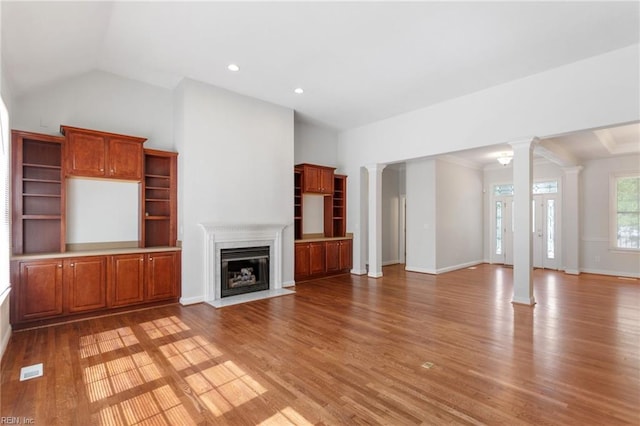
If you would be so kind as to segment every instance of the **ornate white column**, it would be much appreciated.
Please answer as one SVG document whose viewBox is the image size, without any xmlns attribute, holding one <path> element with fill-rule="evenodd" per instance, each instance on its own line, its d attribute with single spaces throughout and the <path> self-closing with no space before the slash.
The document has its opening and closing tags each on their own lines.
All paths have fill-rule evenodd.
<svg viewBox="0 0 640 426">
<path fill-rule="evenodd" d="M 513 175 L 514 193 L 513 200 L 514 204 L 513 213 L 514 230 L 513 241 L 514 264 L 513 281 L 513 294 L 512 303 L 531 305 L 536 304 L 533 292 L 533 259 L 532 214 L 533 148 L 537 140 L 532 138 L 526 140 L 510 143 L 514 151 L 513 166 Z"/>
<path fill-rule="evenodd" d="M 386 165 L 375 164 L 366 166 L 368 173 L 368 249 L 369 269 L 368 276 L 377 278 L 382 276 L 382 220 L 381 216 L 382 210 L 381 206 L 382 190 L 382 172 Z"/>
<path fill-rule="evenodd" d="M 567 274 L 580 275 L 579 262 L 580 234 L 579 189 L 579 174 L 583 166 L 564 167 L 564 183 L 562 197 L 564 201 L 563 212 L 563 220 L 562 227 L 564 236 L 563 241 L 564 252 L 563 259 L 564 267 Z"/>
</svg>

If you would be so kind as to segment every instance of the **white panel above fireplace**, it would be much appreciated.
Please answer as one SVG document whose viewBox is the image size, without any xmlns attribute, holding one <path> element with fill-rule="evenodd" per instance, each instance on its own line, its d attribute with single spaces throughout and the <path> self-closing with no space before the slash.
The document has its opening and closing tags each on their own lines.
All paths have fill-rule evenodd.
<svg viewBox="0 0 640 426">
<path fill-rule="evenodd" d="M 225 302 L 233 302 L 235 297 L 239 300 L 254 300 L 258 297 L 271 297 L 286 294 L 293 293 L 282 288 L 282 234 L 286 225 L 276 224 L 230 224 L 200 223 L 201 227 L 204 231 L 204 273 L 205 281 L 204 286 L 205 302 L 217 307 L 232 303 L 222 303 L 221 290 L 220 261 L 221 249 L 230 248 L 238 248 L 268 246 L 270 251 L 269 290 L 248 298 L 243 295 L 226 297 Z"/>
</svg>

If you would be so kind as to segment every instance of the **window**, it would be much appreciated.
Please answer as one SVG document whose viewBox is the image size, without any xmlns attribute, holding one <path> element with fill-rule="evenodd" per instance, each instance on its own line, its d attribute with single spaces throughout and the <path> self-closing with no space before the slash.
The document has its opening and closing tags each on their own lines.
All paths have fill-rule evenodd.
<svg viewBox="0 0 640 426">
<path fill-rule="evenodd" d="M 8 113 L 4 102 L 0 98 L 0 207 L 2 211 L 0 215 L 0 272 L 0 305 L 8 294 L 7 290 L 10 284 L 9 269 L 11 243 L 10 245 L 9 192 L 9 155 L 10 135 L 8 125 Z"/>
<path fill-rule="evenodd" d="M 495 213 L 496 221 L 496 227 L 495 231 L 496 235 L 495 247 L 495 255 L 503 255 L 502 240 L 502 231 L 503 213 L 502 209 L 503 203 L 502 201 L 496 201 L 495 207 L 496 209 Z"/>
<path fill-rule="evenodd" d="M 617 175 L 613 177 L 612 182 L 612 233 L 611 237 L 615 248 L 626 249 L 640 249 L 640 174 L 632 175 Z"/>
</svg>

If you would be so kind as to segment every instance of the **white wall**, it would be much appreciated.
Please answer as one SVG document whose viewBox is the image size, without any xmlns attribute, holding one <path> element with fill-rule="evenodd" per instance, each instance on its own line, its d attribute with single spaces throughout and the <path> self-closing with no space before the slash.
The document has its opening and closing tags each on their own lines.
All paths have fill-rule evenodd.
<svg viewBox="0 0 640 426">
<path fill-rule="evenodd" d="M 12 128 L 48 134 L 59 134 L 59 128 L 61 124 L 148 138 L 143 147 L 175 151 L 173 140 L 173 118 L 172 91 L 100 71 L 92 71 L 87 73 L 52 84 L 16 98 Z"/>
<path fill-rule="evenodd" d="M 395 162 L 518 140 L 530 136 L 543 137 L 586 129 L 636 121 L 640 119 L 639 45 L 634 45 L 528 77 L 435 105 L 340 133 L 338 147 L 338 157 L 344 172 L 350 176 L 348 184 L 348 230 L 354 233 L 354 270 L 362 270 L 367 258 L 362 242 L 367 231 L 366 224 L 361 218 L 366 217 L 366 204 L 361 202 L 363 186 L 360 177 L 360 168 L 366 164 Z M 410 176 L 407 172 L 407 209 L 409 205 Z M 412 249 L 407 238 L 407 256 Z"/>
<path fill-rule="evenodd" d="M 272 224 L 287 224 L 283 238 L 283 280 L 285 285 L 293 282 L 293 198 L 294 134 L 293 111 L 291 110 L 191 80 L 183 80 L 175 91 L 176 113 L 176 141 L 180 152 L 179 189 L 181 196 L 180 232 L 183 240 L 182 303 L 194 303 L 204 299 L 204 261 L 203 257 L 204 235 L 199 223 Z"/>
<path fill-rule="evenodd" d="M 400 253 L 399 249 L 400 239 L 399 219 L 400 209 L 400 174 L 405 172 L 394 167 L 387 167 L 383 170 L 382 177 L 382 199 L 381 203 L 382 225 L 382 264 L 385 265 L 400 263 Z"/>
<path fill-rule="evenodd" d="M 406 162 L 406 243 L 407 247 L 406 258 L 406 270 L 429 273 L 435 273 L 437 268 L 436 263 L 436 160 L 432 159 L 420 160 Z"/>
<path fill-rule="evenodd" d="M 336 130 L 323 126 L 307 122 L 296 117 L 295 124 L 295 139 L 294 158 L 295 164 L 308 163 L 336 167 L 338 166 L 337 151 L 338 134 Z"/>
<path fill-rule="evenodd" d="M 584 168 L 580 174 L 581 202 L 580 214 L 582 218 L 581 231 L 580 270 L 586 272 L 636 277 L 640 278 L 640 255 L 637 251 L 633 252 L 611 249 L 609 221 L 610 217 L 609 202 L 610 189 L 609 185 L 611 174 L 621 172 L 640 172 L 640 155 L 629 155 L 615 158 L 587 161 L 583 164 Z"/>
<path fill-rule="evenodd" d="M 436 166 L 436 268 L 438 273 L 480 263 L 483 259 L 483 178 L 481 170 L 467 167 L 442 159 L 437 159 Z"/>
<path fill-rule="evenodd" d="M 302 233 L 303 235 L 308 234 L 324 234 L 324 196 L 316 194 L 303 194 L 302 201 L 303 212 L 302 216 L 304 219 L 302 223 L 303 228 Z"/>
</svg>

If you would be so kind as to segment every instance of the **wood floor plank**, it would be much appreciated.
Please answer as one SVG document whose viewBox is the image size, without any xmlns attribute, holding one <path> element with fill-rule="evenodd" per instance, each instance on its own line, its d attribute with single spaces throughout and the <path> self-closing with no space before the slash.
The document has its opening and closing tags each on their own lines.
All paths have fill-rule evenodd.
<svg viewBox="0 0 640 426">
<path fill-rule="evenodd" d="M 399 265 L 385 267 L 383 278 L 341 275 L 298 284 L 296 294 L 217 309 L 205 304 L 167 306 L 13 333 L 1 366 L 0 415 L 34 419 L 36 425 L 125 425 L 129 424 L 216 425 L 466 424 L 473 425 L 639 425 L 640 417 L 640 281 L 588 274 L 573 276 L 549 270 L 534 270 L 536 306 L 512 305 L 512 269 L 486 264 L 436 276 L 407 272 Z M 20 367 L 43 362 L 44 377 L 19 382 Z"/>
</svg>

